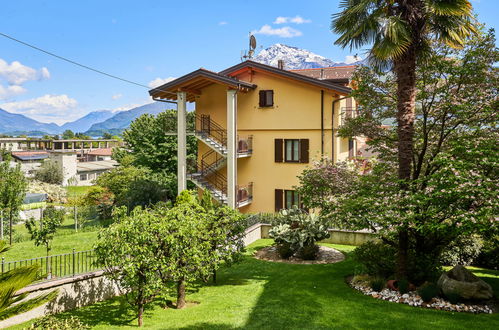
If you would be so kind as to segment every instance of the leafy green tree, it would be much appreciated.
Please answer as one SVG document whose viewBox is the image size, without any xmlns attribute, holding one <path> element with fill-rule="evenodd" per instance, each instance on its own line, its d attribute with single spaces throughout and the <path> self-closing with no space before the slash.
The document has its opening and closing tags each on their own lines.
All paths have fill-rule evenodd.
<svg viewBox="0 0 499 330">
<path fill-rule="evenodd" d="M 358 117 L 347 120 L 339 133 L 342 137 L 357 136 L 366 136 L 371 150 L 378 156 L 370 163 L 371 170 L 361 176 L 355 167 L 330 163 L 319 163 L 303 172 L 300 178 L 301 186 L 298 190 L 307 207 L 320 209 L 323 216 L 329 218 L 335 226 L 353 229 L 369 229 L 381 234 L 385 242 L 400 250 L 400 237 L 393 237 L 393 232 L 399 228 L 406 228 L 408 237 L 408 261 L 414 265 L 410 275 L 417 280 L 423 280 L 438 268 L 438 259 L 443 249 L 457 237 L 491 230 L 497 226 L 496 217 L 499 211 L 497 188 L 499 182 L 497 144 L 498 139 L 497 118 L 499 75 L 494 65 L 499 59 L 499 52 L 496 47 L 494 34 L 481 32 L 476 36 L 467 40 L 464 49 L 458 50 L 434 43 L 426 65 L 417 68 L 417 120 L 415 125 L 411 180 L 407 190 L 401 190 L 398 181 L 397 128 L 381 125 L 394 118 L 397 111 L 397 103 L 393 96 L 397 88 L 397 77 L 390 73 L 382 74 L 368 68 L 359 69 L 354 77 L 358 87 L 352 94 L 359 102 L 360 111 Z"/>
<path fill-rule="evenodd" d="M 475 31 L 472 14 L 472 6 L 468 0 L 398 0 L 388 1 L 366 0 L 349 0 L 341 2 L 342 12 L 333 15 L 332 30 L 341 35 L 335 43 L 343 47 L 359 47 L 372 44 L 369 55 L 372 64 L 378 67 L 391 67 L 396 77 L 396 87 L 394 91 L 396 108 L 396 118 L 398 125 L 397 136 L 398 178 L 401 190 L 407 190 L 412 174 L 415 170 L 412 166 L 414 156 L 414 125 L 416 117 L 417 66 L 423 62 L 432 64 L 428 56 L 433 46 L 432 41 L 437 40 L 449 46 L 461 48 L 466 38 Z M 401 277 L 407 277 L 408 228 L 402 224 L 398 229 L 399 240 L 398 259 L 398 272 Z"/>
<path fill-rule="evenodd" d="M 54 238 L 57 229 L 62 223 L 64 219 L 65 211 L 62 209 L 57 209 L 54 207 L 48 207 L 43 211 L 43 215 L 40 220 L 39 223 L 32 218 L 25 223 L 26 227 L 31 236 L 31 238 L 36 246 L 44 246 L 46 249 L 46 254 L 48 257 L 51 249 L 51 243 Z"/>
<path fill-rule="evenodd" d="M 169 200 L 174 200 L 177 193 L 176 183 L 177 163 L 177 136 L 167 135 L 166 132 L 176 132 L 176 111 L 166 111 L 156 116 L 145 114 L 133 121 L 128 129 L 123 132 L 123 139 L 127 148 L 116 148 L 113 152 L 113 158 L 122 164 L 122 160 L 125 155 L 132 156 L 134 166 L 144 167 L 149 169 L 157 175 L 163 176 L 162 180 L 166 185 Z M 187 141 L 187 155 L 189 163 L 196 160 L 197 142 L 195 137 L 188 136 Z M 188 125 L 188 129 L 194 129 L 194 113 L 188 113 L 187 117 Z"/>
<path fill-rule="evenodd" d="M 42 164 L 36 171 L 34 176 L 35 180 L 51 184 L 58 184 L 58 185 L 62 184 L 63 178 L 62 168 L 54 161 L 50 160 L 45 160 Z"/>
<path fill-rule="evenodd" d="M 0 209 L 3 211 L 2 214 L 7 214 L 9 221 L 9 241 L 12 245 L 12 229 L 14 218 L 17 216 L 26 194 L 28 183 L 23 173 L 19 164 L 14 167 L 9 166 L 11 165 L 8 157 L 4 161 L 0 162 L 0 186 Z"/>
<path fill-rule="evenodd" d="M 113 139 L 112 133 L 111 135 L 109 132 L 105 132 L 102 137 L 104 139 Z"/>
<path fill-rule="evenodd" d="M 31 299 L 24 300 L 28 295 L 30 293 L 24 293 L 20 295 L 15 295 L 18 291 L 28 285 L 32 284 L 37 278 L 38 266 L 34 265 L 29 266 L 22 266 L 1 274 L 0 275 L 0 320 L 3 320 L 13 316 L 30 310 L 42 304 L 55 298 L 57 294 L 57 290 L 47 294 L 43 294 Z M 9 249 L 6 242 L 0 240 L 0 255 Z"/>
<path fill-rule="evenodd" d="M 61 137 L 64 141 L 65 138 L 67 140 L 76 138 L 75 137 L 75 135 L 73 131 L 68 129 L 63 132 Z"/>
<path fill-rule="evenodd" d="M 116 209 L 114 216 L 114 223 L 108 228 L 102 229 L 95 247 L 97 262 L 106 268 L 106 275 L 117 282 L 131 305 L 137 308 L 138 326 L 143 326 L 143 314 L 145 306 L 165 291 L 165 286 L 168 272 L 167 265 L 161 257 L 161 247 L 159 243 L 159 228 L 162 220 L 149 210 L 136 209 L 132 211 L 130 215 L 126 217 L 126 207 Z"/>
</svg>

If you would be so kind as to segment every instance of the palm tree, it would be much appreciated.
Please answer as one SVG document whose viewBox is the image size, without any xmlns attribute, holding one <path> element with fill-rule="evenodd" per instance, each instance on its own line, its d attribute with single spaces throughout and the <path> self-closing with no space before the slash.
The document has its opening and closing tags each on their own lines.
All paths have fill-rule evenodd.
<svg viewBox="0 0 499 330">
<path fill-rule="evenodd" d="M 57 290 L 47 294 L 43 294 L 30 299 L 24 299 L 28 296 L 28 292 L 16 296 L 16 292 L 35 281 L 38 277 L 37 275 L 39 267 L 36 265 L 27 266 L 19 267 L 4 273 L 0 273 L 0 320 L 2 320 L 27 311 L 55 298 L 57 294 Z M 5 241 L 0 241 L 0 254 L 7 251 L 10 248 Z"/>
<path fill-rule="evenodd" d="M 416 83 L 416 66 L 419 61 L 423 60 L 432 39 L 440 41 L 453 47 L 462 47 L 466 37 L 475 32 L 472 6 L 468 0 L 342 0 L 340 4 L 341 12 L 333 15 L 332 30 L 341 36 L 334 43 L 343 47 L 358 48 L 365 45 L 371 45 L 369 56 L 370 63 L 376 67 L 391 67 L 397 78 L 397 106 L 398 160 L 398 176 L 402 183 L 400 189 L 407 189 L 411 176 L 413 156 L 413 144 L 415 113 Z M 398 231 L 398 275 L 405 279 L 407 271 L 408 230 L 402 226 Z"/>
</svg>

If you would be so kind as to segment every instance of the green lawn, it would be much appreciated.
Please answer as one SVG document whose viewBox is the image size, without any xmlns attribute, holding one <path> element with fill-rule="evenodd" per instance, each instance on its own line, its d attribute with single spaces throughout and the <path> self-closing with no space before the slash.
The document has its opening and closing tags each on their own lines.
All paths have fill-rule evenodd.
<svg viewBox="0 0 499 330">
<path fill-rule="evenodd" d="M 93 186 L 67 186 L 66 188 L 69 196 L 77 196 L 86 194 Z"/>
<path fill-rule="evenodd" d="M 74 227 L 74 220 L 68 217 L 64 221 L 63 225 L 59 228 L 52 243 L 52 250 L 50 254 L 53 255 L 72 252 L 73 247 L 77 251 L 81 251 L 91 249 L 96 240 L 99 227 L 98 221 L 91 221 L 87 222 L 82 230 L 75 232 Z M 22 241 L 14 244 L 10 250 L 2 254 L 6 261 L 11 261 L 46 256 L 46 250 L 43 246 L 36 247 L 30 237 L 24 224 L 14 226 L 15 233 Z"/>
<path fill-rule="evenodd" d="M 188 300 L 200 303 L 184 310 L 164 309 L 156 305 L 146 311 L 144 322 L 145 328 L 156 329 L 231 329 L 235 328 L 254 329 L 464 329 L 499 329 L 499 315 L 476 315 L 465 313 L 455 313 L 424 309 L 379 300 L 360 294 L 346 285 L 344 278 L 353 272 L 356 264 L 349 258 L 341 263 L 326 265 L 293 265 L 263 261 L 247 256 L 243 262 L 219 272 L 217 285 L 200 285 L 190 290 Z M 59 317 L 76 316 L 96 329 L 110 329 L 135 327 L 136 323 L 135 315 L 122 298 L 117 298 L 58 315 Z M 493 285 L 496 291 L 499 290 L 499 272 L 475 269 L 477 274 Z M 271 240 L 260 240 L 250 246 L 249 253 L 260 247 L 270 244 Z M 353 247 L 325 244 L 336 248 L 346 253 L 352 251 Z M 28 323 L 15 328 L 26 327 Z"/>
</svg>

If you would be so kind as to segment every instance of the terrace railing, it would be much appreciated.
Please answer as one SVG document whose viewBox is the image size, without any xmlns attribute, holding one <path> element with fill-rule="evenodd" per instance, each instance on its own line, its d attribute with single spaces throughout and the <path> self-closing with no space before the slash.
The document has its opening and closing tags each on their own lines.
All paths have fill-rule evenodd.
<svg viewBox="0 0 499 330">
<path fill-rule="evenodd" d="M 102 267 L 97 266 L 94 250 L 76 251 L 73 249 L 72 253 L 61 254 L 35 258 L 13 261 L 5 261 L 5 257 L 2 257 L 0 268 L 1 274 L 17 268 L 26 266 L 37 265 L 39 268 L 38 273 L 40 280 L 37 282 L 45 282 L 59 278 L 70 277 L 102 269 Z"/>
</svg>

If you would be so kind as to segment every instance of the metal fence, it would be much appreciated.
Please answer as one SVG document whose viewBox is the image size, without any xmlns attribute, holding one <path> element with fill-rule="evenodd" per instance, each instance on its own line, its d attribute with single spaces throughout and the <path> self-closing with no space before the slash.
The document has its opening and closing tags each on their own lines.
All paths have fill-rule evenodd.
<svg viewBox="0 0 499 330">
<path fill-rule="evenodd" d="M 38 272 L 39 282 L 43 282 L 53 280 L 59 278 L 69 277 L 97 270 L 102 268 L 97 265 L 94 250 L 76 251 L 73 249 L 72 253 L 63 254 L 13 261 L 5 261 L 5 257 L 2 257 L 0 268 L 2 273 L 4 273 L 17 268 L 26 266 L 37 265 L 39 268 Z"/>
</svg>

